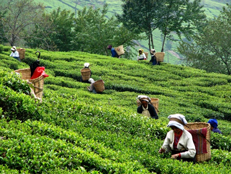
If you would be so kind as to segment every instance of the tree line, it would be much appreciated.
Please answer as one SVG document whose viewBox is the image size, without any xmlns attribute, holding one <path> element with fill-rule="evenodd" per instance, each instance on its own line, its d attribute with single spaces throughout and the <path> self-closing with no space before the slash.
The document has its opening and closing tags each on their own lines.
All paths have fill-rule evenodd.
<svg viewBox="0 0 231 174">
<path fill-rule="evenodd" d="M 155 39 L 153 36 L 153 31 L 157 30 L 161 31 L 162 41 L 161 50 L 163 53 L 166 39 L 175 41 L 176 35 L 181 40 L 178 49 L 186 64 L 190 66 L 206 70 L 210 72 L 216 72 L 230 74 L 230 51 L 228 45 L 229 41 L 230 25 L 229 19 L 230 15 L 230 5 L 225 6 L 219 17 L 212 19 L 207 19 L 200 0 L 122 0 L 122 13 L 118 14 L 114 17 L 108 17 L 108 6 L 104 5 L 102 9 L 95 9 L 91 7 L 73 12 L 59 8 L 54 10 L 50 13 L 46 12 L 43 4 L 36 3 L 32 0 L 8 0 L 7 2 L 0 5 L 0 43 L 7 43 L 12 46 L 16 44 L 32 48 L 39 48 L 54 51 L 82 51 L 97 54 L 108 55 L 110 54 L 106 48 L 109 44 L 114 46 L 123 45 L 127 48 L 125 58 L 133 58 L 135 54 L 128 50 L 134 49 L 137 44 L 136 40 L 148 40 L 148 49 L 155 48 Z"/>
</svg>

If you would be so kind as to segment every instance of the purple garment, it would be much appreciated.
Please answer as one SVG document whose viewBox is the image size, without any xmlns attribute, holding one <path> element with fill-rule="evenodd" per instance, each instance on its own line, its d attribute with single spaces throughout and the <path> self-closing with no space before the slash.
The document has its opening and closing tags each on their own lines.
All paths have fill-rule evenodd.
<svg viewBox="0 0 231 174">
<path fill-rule="evenodd" d="M 212 132 L 222 134 L 220 130 L 217 128 L 213 128 Z"/>
</svg>

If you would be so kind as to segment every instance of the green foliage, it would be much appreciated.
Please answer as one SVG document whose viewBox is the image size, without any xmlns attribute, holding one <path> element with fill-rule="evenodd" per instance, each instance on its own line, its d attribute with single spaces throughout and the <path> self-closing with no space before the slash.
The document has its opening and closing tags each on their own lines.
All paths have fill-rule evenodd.
<svg viewBox="0 0 231 174">
<path fill-rule="evenodd" d="M 4 86 L 6 86 L 17 92 L 23 93 L 26 94 L 28 94 L 29 96 L 30 92 L 30 88 L 26 81 L 21 80 L 20 76 L 15 73 L 11 73 L 4 71 L 0 70 L 0 83 Z"/>
<path fill-rule="evenodd" d="M 29 1 L 25 0 L 18 0 L 16 1 L 9 1 L 5 3 L 1 4 L 0 9 L 2 11 L 6 11 L 6 14 L 1 18 L 0 24 L 2 24 L 6 40 L 11 46 L 15 45 L 16 42 L 19 41 L 19 38 L 25 38 L 25 33 L 26 29 L 30 29 L 30 27 L 33 27 L 33 23 L 34 24 L 39 20 L 41 12 L 43 11 L 43 9 L 42 5 L 34 3 L 34 1 L 32 0 Z"/>
<path fill-rule="evenodd" d="M 4 52 L 3 51 L 3 45 L 0 45 L 0 53 Z"/>
<path fill-rule="evenodd" d="M 156 29 L 160 30 L 164 36 L 161 52 L 164 50 L 165 38 L 167 36 L 169 36 L 169 39 L 173 39 L 173 35 L 169 35 L 174 32 L 181 38 L 182 33 L 187 37 L 191 37 L 190 35 L 194 33 L 197 28 L 197 25 L 206 18 L 205 14 L 203 13 L 202 6 L 200 6 L 200 0 L 189 1 L 187 0 L 180 0 L 174 1 L 170 0 L 156 1 L 158 0 L 135 1 L 130 1 L 122 0 L 123 4 L 122 7 L 122 11 L 123 11 L 121 15 L 117 15 L 117 17 L 126 27 L 132 31 L 139 33 L 145 32 L 148 37 L 149 41 L 149 49 L 151 48 L 150 41 L 152 42 L 152 47 L 154 47 L 153 40 L 152 32 Z"/>
<path fill-rule="evenodd" d="M 33 31 L 32 37 L 27 39 L 27 45 L 32 48 L 38 48 L 36 47 L 42 48 L 47 50 L 51 50 L 68 51 L 73 50 L 73 46 L 71 43 L 73 40 L 74 35 L 73 31 L 74 23 L 74 14 L 69 11 L 58 8 L 57 10 L 52 10 L 54 11 L 49 14 L 44 14 L 42 17 L 43 20 L 39 23 L 37 23 L 35 28 Z"/>
<path fill-rule="evenodd" d="M 211 73 L 183 66 L 176 66 L 164 63 L 159 66 L 153 66 L 146 62 L 138 62 L 125 59 L 114 59 L 110 57 L 82 52 L 53 52 L 41 50 L 40 63 L 46 67 L 46 73 L 50 75 L 44 81 L 44 89 L 43 102 L 38 104 L 31 98 L 23 93 L 25 82 L 19 80 L 17 76 L 6 71 L 1 73 L 2 90 L 0 96 L 0 115 L 4 118 L 0 119 L 0 133 L 3 138 L 0 142 L 0 162 L 10 170 L 31 173 L 165 173 L 205 173 L 209 171 L 213 173 L 230 173 L 230 134 L 230 121 L 229 110 L 231 78 L 226 75 Z M 169 129 L 166 125 L 168 121 L 167 116 L 174 113 L 180 113 L 186 116 L 188 122 L 200 121 L 207 122 L 208 118 L 217 118 L 219 122 L 219 127 L 223 135 L 211 133 L 212 160 L 194 165 L 193 164 L 170 159 L 170 154 L 159 154 L 158 152 Z M 137 106 L 136 97 L 141 94 L 148 95 L 159 99 L 159 119 L 155 120 L 136 113 Z M 89 62 L 93 79 L 104 79 L 106 90 L 101 94 L 92 94 L 86 88 L 90 83 L 80 83 L 81 70 L 85 62 Z M 36 59 L 35 50 L 28 49 L 27 55 L 28 59 L 18 65 L 21 68 L 28 68 L 28 64 Z M 5 56 L 9 54 L 4 51 L 1 55 L 6 63 L 12 61 Z"/>
<path fill-rule="evenodd" d="M 22 93 L 17 93 L 14 91 L 5 86 L 3 86 L 1 85 L 2 90 L 0 92 L 0 107 L 2 108 L 3 112 L 3 116 L 2 117 L 9 119 L 18 119 L 22 121 L 24 121 L 28 119 L 37 119 L 41 118 L 41 117 L 38 111 L 37 105 L 34 100 L 35 99 L 29 98 L 31 97 Z"/>
<path fill-rule="evenodd" d="M 193 38 L 194 42 L 190 43 L 185 42 L 181 42 L 180 46 L 178 48 L 179 52 L 186 57 L 187 64 L 193 67 L 203 69 L 209 72 L 213 72 L 226 74 L 231 75 L 230 63 L 231 59 L 230 48 L 229 46 L 231 41 L 230 38 L 230 33 L 231 25 L 230 21 L 231 11 L 231 6 L 227 4 L 227 6 L 223 8 L 220 15 L 216 18 L 209 20 L 204 28 L 204 30 L 199 33 Z"/>
<path fill-rule="evenodd" d="M 86 52 L 97 54 L 102 54 L 106 55 L 111 54 L 107 49 L 108 44 L 114 47 L 121 45 L 123 45 L 126 47 L 134 46 L 135 44 L 133 40 L 141 39 L 140 36 L 128 30 L 115 19 L 112 17 L 108 19 L 107 17 L 108 9 L 106 4 L 102 9 L 98 8 L 99 9 L 93 9 L 92 7 L 88 9 L 86 7 L 82 10 L 77 12 L 76 24 L 75 29 L 76 35 L 74 39 L 75 50 L 76 49 Z"/>
</svg>

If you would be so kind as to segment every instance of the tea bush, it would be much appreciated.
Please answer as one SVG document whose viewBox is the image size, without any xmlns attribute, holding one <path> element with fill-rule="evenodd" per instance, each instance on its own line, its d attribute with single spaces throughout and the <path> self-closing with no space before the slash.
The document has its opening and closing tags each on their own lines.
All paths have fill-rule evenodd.
<svg viewBox="0 0 231 174">
<path fill-rule="evenodd" d="M 43 102 L 39 104 L 27 95 L 28 86 L 13 73 L 8 73 L 9 67 L 12 71 L 16 68 L 28 68 L 31 63 L 37 59 L 34 49 L 26 49 L 26 57 L 21 63 L 9 57 L 9 47 L 0 53 L 1 62 L 0 66 L 5 70 L 1 72 L 0 80 L 2 89 L 0 93 L 0 114 L 2 118 L 0 122 L 0 134 L 5 138 L 1 140 L 0 155 L 5 153 L 6 157 L 0 157 L 1 164 L 6 165 L 6 170 L 33 173 L 146 173 L 209 173 L 230 173 L 230 127 L 230 108 L 229 104 L 231 95 L 230 88 L 231 77 L 224 75 L 207 72 L 183 66 L 179 66 L 163 63 L 159 66 L 153 66 L 146 61 L 139 62 L 80 52 L 52 52 L 41 50 L 40 64 L 46 67 L 46 73 L 50 76 L 44 80 L 44 89 Z M 167 116 L 175 113 L 180 113 L 186 116 L 187 122 L 206 122 L 210 118 L 217 118 L 223 135 L 211 133 L 212 160 L 192 165 L 194 164 L 170 159 L 170 154 L 159 154 L 158 152 L 169 129 L 166 125 L 168 121 Z M 136 112 L 137 106 L 136 97 L 141 94 L 159 98 L 159 120 L 149 119 Z M 89 83 L 80 83 L 81 71 L 85 62 L 89 62 L 93 79 L 104 79 L 106 90 L 101 94 L 93 94 L 86 89 Z"/>
</svg>

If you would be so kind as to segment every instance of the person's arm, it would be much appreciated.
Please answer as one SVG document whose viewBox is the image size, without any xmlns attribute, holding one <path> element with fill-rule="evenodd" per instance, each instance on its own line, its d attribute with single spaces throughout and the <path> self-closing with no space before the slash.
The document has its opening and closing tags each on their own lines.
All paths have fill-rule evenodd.
<svg viewBox="0 0 231 174">
<path fill-rule="evenodd" d="M 191 134 L 189 133 L 185 139 L 186 143 L 185 143 L 187 151 L 183 152 L 180 153 L 181 158 L 194 158 L 195 154 L 196 156 L 196 151 L 195 147 Z"/>
<path fill-rule="evenodd" d="M 170 151 L 171 151 L 170 148 L 170 138 L 172 135 L 171 136 L 172 132 L 170 130 L 167 134 L 163 144 L 159 151 L 159 153 L 166 153 Z"/>
<path fill-rule="evenodd" d="M 11 52 L 10 57 L 13 57 L 13 52 Z"/>
<path fill-rule="evenodd" d="M 158 116 L 156 112 L 154 107 L 152 106 L 154 105 L 148 104 L 148 109 L 152 118 L 158 119 Z"/>
<path fill-rule="evenodd" d="M 140 105 L 137 109 L 137 113 L 142 113 L 143 112 L 142 105 Z"/>
</svg>

